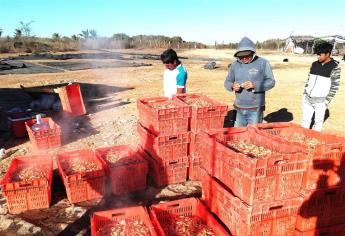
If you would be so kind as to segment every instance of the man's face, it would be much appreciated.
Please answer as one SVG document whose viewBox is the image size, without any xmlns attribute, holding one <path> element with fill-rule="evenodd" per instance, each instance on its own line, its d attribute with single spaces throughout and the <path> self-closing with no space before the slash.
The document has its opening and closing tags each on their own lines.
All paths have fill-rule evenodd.
<svg viewBox="0 0 345 236">
<path fill-rule="evenodd" d="M 165 68 L 169 70 L 174 70 L 177 66 L 177 64 L 175 60 L 173 63 L 168 63 L 164 64 Z"/>
<path fill-rule="evenodd" d="M 317 54 L 318 60 L 321 64 L 322 63 L 326 61 L 327 61 L 330 56 L 330 53 L 319 53 Z"/>
<path fill-rule="evenodd" d="M 247 64 L 251 62 L 253 57 L 253 53 L 250 54 L 245 56 L 239 56 L 240 61 L 245 64 Z"/>
</svg>

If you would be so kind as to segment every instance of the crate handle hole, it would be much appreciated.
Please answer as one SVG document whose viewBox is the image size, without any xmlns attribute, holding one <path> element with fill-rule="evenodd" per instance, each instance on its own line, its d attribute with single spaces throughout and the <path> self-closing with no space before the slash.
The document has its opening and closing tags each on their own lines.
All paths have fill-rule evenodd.
<svg viewBox="0 0 345 236">
<path fill-rule="evenodd" d="M 283 208 L 283 205 L 277 205 L 279 206 L 270 207 L 269 210 L 272 211 L 270 210 L 275 210 Z"/>
<path fill-rule="evenodd" d="M 180 204 L 176 203 L 178 204 L 173 204 L 168 206 L 168 208 L 172 208 L 179 207 Z"/>
<path fill-rule="evenodd" d="M 215 108 L 211 108 L 207 110 L 211 112 L 213 111 L 217 111 L 216 110 Z"/>
<path fill-rule="evenodd" d="M 31 186 L 31 183 L 28 183 L 24 184 L 19 184 L 20 187 L 26 187 Z"/>
<path fill-rule="evenodd" d="M 340 152 L 342 151 L 342 148 L 340 147 L 333 147 L 332 146 L 331 151 L 335 151 Z"/>
<path fill-rule="evenodd" d="M 114 213 L 110 216 L 115 217 L 126 215 L 125 214 L 124 212 L 120 212 L 118 213 Z"/>
<path fill-rule="evenodd" d="M 331 192 L 326 192 L 325 195 L 327 196 L 336 194 L 336 191 L 329 191 Z"/>
<path fill-rule="evenodd" d="M 177 138 L 177 136 L 173 136 L 168 138 L 170 139 L 168 140 L 176 140 Z"/>
<path fill-rule="evenodd" d="M 169 164 L 174 164 L 178 163 L 178 161 L 169 161 Z"/>
<path fill-rule="evenodd" d="M 276 160 L 274 163 L 274 165 L 277 165 L 286 163 L 286 161 L 282 159 L 283 160 Z"/>
</svg>

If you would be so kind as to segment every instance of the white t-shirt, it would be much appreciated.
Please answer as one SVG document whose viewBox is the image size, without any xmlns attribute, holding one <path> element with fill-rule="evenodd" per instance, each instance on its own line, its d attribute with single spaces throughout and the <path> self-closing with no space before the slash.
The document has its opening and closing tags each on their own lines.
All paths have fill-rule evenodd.
<svg viewBox="0 0 345 236">
<path fill-rule="evenodd" d="M 180 64 L 173 70 L 166 69 L 164 72 L 163 85 L 164 92 L 164 96 L 170 98 L 177 93 L 177 88 L 184 88 L 184 92 L 186 92 L 187 71 L 188 70 L 181 64 Z"/>
</svg>

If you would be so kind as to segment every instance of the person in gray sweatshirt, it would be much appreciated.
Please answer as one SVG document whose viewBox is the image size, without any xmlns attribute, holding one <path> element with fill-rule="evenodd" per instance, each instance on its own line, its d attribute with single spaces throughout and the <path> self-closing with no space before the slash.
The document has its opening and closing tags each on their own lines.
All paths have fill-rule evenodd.
<svg viewBox="0 0 345 236">
<path fill-rule="evenodd" d="M 265 106 L 265 92 L 271 89 L 275 86 L 275 81 L 271 67 L 267 60 L 256 55 L 255 45 L 248 37 L 242 38 L 234 55 L 237 59 L 230 67 L 224 85 L 227 90 L 231 92 L 235 92 L 235 99 L 234 106 L 236 110 L 236 116 L 235 127 L 246 126 L 249 124 L 261 123 L 263 119 L 263 113 Z"/>
</svg>

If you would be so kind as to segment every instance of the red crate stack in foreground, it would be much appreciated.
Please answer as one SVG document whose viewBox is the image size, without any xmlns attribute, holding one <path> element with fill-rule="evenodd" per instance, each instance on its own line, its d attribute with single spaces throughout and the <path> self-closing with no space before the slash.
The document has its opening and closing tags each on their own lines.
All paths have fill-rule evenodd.
<svg viewBox="0 0 345 236">
<path fill-rule="evenodd" d="M 292 145 L 302 147 L 308 153 L 308 165 L 303 177 L 302 188 L 300 194 L 304 200 L 303 204 L 299 212 L 296 227 L 296 235 L 345 235 L 343 226 L 345 218 L 345 197 L 344 193 L 345 183 L 345 138 L 319 132 L 303 128 L 298 125 L 291 123 L 275 123 L 271 124 L 261 124 L 250 127 L 255 130 L 259 135 L 263 135 L 272 139 L 286 142 Z"/>
<path fill-rule="evenodd" d="M 261 124 L 253 126 L 252 127 L 258 134 L 263 135 L 273 140 L 288 142 L 291 145 L 298 146 L 304 149 L 308 154 L 309 158 L 307 171 L 304 176 L 303 181 L 303 189 L 307 189 L 311 190 L 316 189 L 321 189 L 334 186 L 345 185 L 345 138 L 319 132 L 301 127 L 301 126 L 291 123 L 273 123 Z M 328 179 L 326 183 L 320 184 L 317 185 L 318 180 L 321 175 L 327 175 Z"/>
<path fill-rule="evenodd" d="M 233 191 L 236 196 L 240 198 L 249 205 L 287 199 L 298 196 L 301 188 L 303 175 L 306 169 L 307 157 L 300 147 L 290 146 L 278 141 L 271 140 L 263 136 L 257 135 L 252 130 L 245 128 L 226 128 L 208 132 L 204 135 L 203 168 L 210 174 L 218 179 L 225 185 Z M 255 156 L 254 153 L 245 153 L 245 150 L 241 152 L 241 146 L 245 147 L 257 147 L 258 155 L 263 154 L 263 156 Z"/>
<path fill-rule="evenodd" d="M 112 194 L 117 195 L 122 195 L 128 193 L 146 189 L 147 184 L 148 164 L 144 157 L 128 145 L 122 145 L 120 146 L 115 146 L 109 147 L 99 148 L 95 150 L 96 155 L 100 160 L 104 162 L 109 178 L 111 189 Z"/>
<path fill-rule="evenodd" d="M 174 100 L 163 97 L 151 98 L 139 99 L 137 103 L 139 114 L 139 122 L 137 128 L 140 140 L 140 145 L 143 150 L 149 154 L 148 161 L 150 170 L 149 172 L 156 186 L 162 186 L 170 184 L 183 182 L 187 180 L 188 162 L 188 151 L 190 140 L 190 134 L 188 131 L 188 123 L 191 112 L 191 108 L 182 102 L 177 100 Z"/>
<path fill-rule="evenodd" d="M 106 176 L 105 175 L 105 168 L 102 162 L 98 159 L 93 151 L 89 150 L 78 150 L 69 152 L 61 153 L 56 156 L 58 170 L 65 186 L 68 199 L 71 203 L 75 203 L 95 199 L 102 198 L 105 193 Z"/>
<path fill-rule="evenodd" d="M 51 192 L 53 168 L 53 162 L 51 156 L 28 156 L 24 157 L 17 157 L 12 160 L 2 182 L 3 194 L 7 202 L 9 213 L 16 214 L 28 210 L 45 208 L 49 208 L 51 200 Z"/>
<path fill-rule="evenodd" d="M 293 236 L 295 233 L 295 227 L 298 210 L 303 200 L 301 197 L 290 198 L 290 199 L 252 205 L 247 204 L 237 197 L 225 186 L 202 170 L 202 175 L 203 199 L 212 212 L 214 212 L 229 229 L 232 235 L 244 236 L 245 235 L 258 235 L 273 236 L 280 235 Z"/>
</svg>

